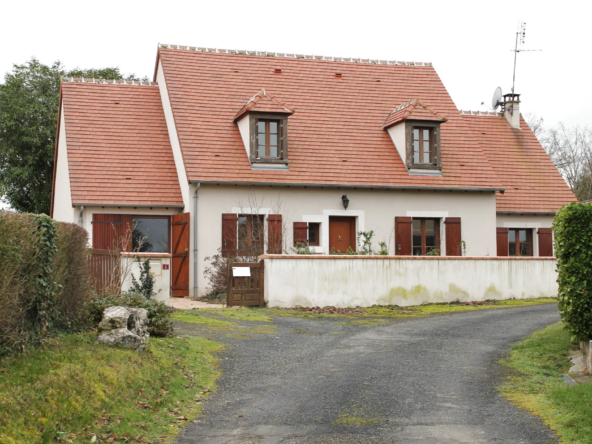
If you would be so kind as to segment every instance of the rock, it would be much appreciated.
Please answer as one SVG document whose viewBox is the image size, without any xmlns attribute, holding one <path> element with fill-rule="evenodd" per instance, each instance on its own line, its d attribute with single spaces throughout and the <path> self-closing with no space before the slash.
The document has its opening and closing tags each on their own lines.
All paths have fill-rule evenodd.
<svg viewBox="0 0 592 444">
<path fill-rule="evenodd" d="M 105 309 L 102 320 L 99 326 L 100 333 L 96 342 L 110 346 L 117 346 L 139 350 L 144 350 L 149 337 L 148 328 L 149 323 L 146 309 L 140 308 L 131 308 L 116 306 Z"/>
<path fill-rule="evenodd" d="M 123 328 L 127 328 L 129 317 L 130 319 L 130 313 L 128 309 L 124 307 L 118 306 L 110 307 L 105 309 L 103 314 L 103 318 L 98 327 L 99 331 L 109 331 L 115 329 Z"/>
</svg>

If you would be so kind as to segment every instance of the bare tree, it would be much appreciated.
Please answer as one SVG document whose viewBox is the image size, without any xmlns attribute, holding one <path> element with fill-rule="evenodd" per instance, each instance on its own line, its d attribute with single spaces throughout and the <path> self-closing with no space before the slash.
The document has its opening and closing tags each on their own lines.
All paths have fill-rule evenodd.
<svg viewBox="0 0 592 444">
<path fill-rule="evenodd" d="M 551 128 L 544 128 L 543 119 L 533 114 L 527 114 L 526 121 L 557 167 L 566 182 L 580 201 L 592 199 L 592 130 L 587 126 L 582 127 L 578 125 L 573 127 L 568 127 L 561 123 Z"/>
</svg>

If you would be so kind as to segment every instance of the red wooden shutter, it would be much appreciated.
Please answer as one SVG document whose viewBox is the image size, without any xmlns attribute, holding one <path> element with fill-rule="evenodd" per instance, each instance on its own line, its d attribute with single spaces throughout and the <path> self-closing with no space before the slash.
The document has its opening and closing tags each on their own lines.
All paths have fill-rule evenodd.
<svg viewBox="0 0 592 444">
<path fill-rule="evenodd" d="M 93 248 L 97 249 L 114 250 L 131 251 L 131 230 L 132 216 L 117 214 L 93 214 L 92 227 L 92 240 Z"/>
<path fill-rule="evenodd" d="M 461 217 L 445 217 L 446 249 L 446 256 L 462 256 L 461 233 Z"/>
<path fill-rule="evenodd" d="M 238 214 L 222 214 L 222 253 L 223 257 L 235 257 L 237 252 L 237 232 Z"/>
<path fill-rule="evenodd" d="M 294 228 L 294 247 L 297 243 L 306 244 L 308 241 L 308 224 L 305 222 L 294 222 L 293 226 Z"/>
<path fill-rule="evenodd" d="M 496 231 L 497 235 L 497 256 L 509 256 L 508 249 L 508 228 L 497 227 Z"/>
<path fill-rule="evenodd" d="M 190 236 L 190 217 L 189 213 L 183 213 L 172 216 L 172 265 L 171 284 L 172 296 L 179 297 L 184 297 L 189 296 L 189 258 Z"/>
<path fill-rule="evenodd" d="M 412 217 L 395 217 L 395 255 L 412 255 Z"/>
<path fill-rule="evenodd" d="M 544 257 L 553 257 L 553 250 L 552 229 L 550 228 L 539 228 L 538 231 L 539 256 Z"/>
<path fill-rule="evenodd" d="M 268 215 L 268 254 L 282 254 L 282 215 Z"/>
</svg>

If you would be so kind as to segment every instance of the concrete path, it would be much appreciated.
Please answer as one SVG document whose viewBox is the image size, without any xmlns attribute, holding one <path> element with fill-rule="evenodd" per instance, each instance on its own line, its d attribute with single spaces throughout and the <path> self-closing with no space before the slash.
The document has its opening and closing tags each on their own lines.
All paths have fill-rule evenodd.
<svg viewBox="0 0 592 444">
<path fill-rule="evenodd" d="M 174 308 L 183 310 L 187 310 L 209 308 L 223 308 L 227 305 L 223 304 L 212 304 L 201 301 L 197 301 L 190 298 L 175 297 L 171 297 L 169 301 L 169 305 Z"/>
<path fill-rule="evenodd" d="M 200 443 L 266 444 L 271 443 L 538 443 L 558 442 L 556 436 L 535 417 L 505 401 L 497 390 L 505 370 L 497 363 L 514 343 L 536 330 L 559 320 L 556 305 L 541 305 L 532 307 L 488 310 L 412 320 L 393 320 L 374 326 L 338 323 L 341 319 L 276 318 L 277 333 L 244 340 L 227 339 L 233 343 L 222 356 L 223 375 L 219 381 L 219 390 L 205 402 L 205 415 L 199 422 L 191 423 L 179 439 L 179 444 Z"/>
</svg>

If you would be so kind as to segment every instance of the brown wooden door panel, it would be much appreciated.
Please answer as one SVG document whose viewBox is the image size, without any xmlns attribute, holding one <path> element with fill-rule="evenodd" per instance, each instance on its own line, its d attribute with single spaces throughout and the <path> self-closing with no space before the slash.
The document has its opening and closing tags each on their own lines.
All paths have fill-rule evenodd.
<svg viewBox="0 0 592 444">
<path fill-rule="evenodd" d="M 445 217 L 446 241 L 446 256 L 462 256 L 461 233 L 461 217 Z"/>
<path fill-rule="evenodd" d="M 237 239 L 238 219 L 238 215 L 233 213 L 226 214 L 222 214 L 222 257 L 235 257 L 237 253 Z"/>
<path fill-rule="evenodd" d="M 496 230 L 497 254 L 498 258 L 499 257 L 509 256 L 508 247 L 508 228 L 497 227 Z"/>
<path fill-rule="evenodd" d="M 282 239 L 283 235 L 282 230 L 282 215 L 274 214 L 270 214 L 268 217 L 268 254 L 282 254 Z"/>
<path fill-rule="evenodd" d="M 329 251 L 332 251 L 344 253 L 350 248 L 354 251 L 356 251 L 355 221 L 355 217 L 329 217 Z"/>
<path fill-rule="evenodd" d="M 538 228 L 538 234 L 539 256 L 542 257 L 550 257 L 554 256 L 553 248 L 552 229 L 550 228 Z"/>
<path fill-rule="evenodd" d="M 190 235 L 190 217 L 189 213 L 183 213 L 172 216 L 172 265 L 171 282 L 172 296 L 179 297 L 185 297 L 189 295 L 189 257 Z"/>
<path fill-rule="evenodd" d="M 308 242 L 308 223 L 304 222 L 293 222 L 293 236 L 294 246 L 296 247 L 298 242 L 303 245 Z"/>
<path fill-rule="evenodd" d="M 395 255 L 412 255 L 412 217 L 395 217 Z"/>
<path fill-rule="evenodd" d="M 227 297 L 227 306 L 264 306 L 264 260 L 257 263 L 233 263 L 232 258 L 229 262 Z M 250 267 L 250 277 L 234 277 L 232 271 L 232 267 Z"/>
<path fill-rule="evenodd" d="M 93 238 L 92 240 L 93 248 L 109 250 L 114 250 L 131 251 L 131 227 L 132 217 L 128 215 L 116 214 L 97 214 L 93 214 L 92 225 Z"/>
</svg>

